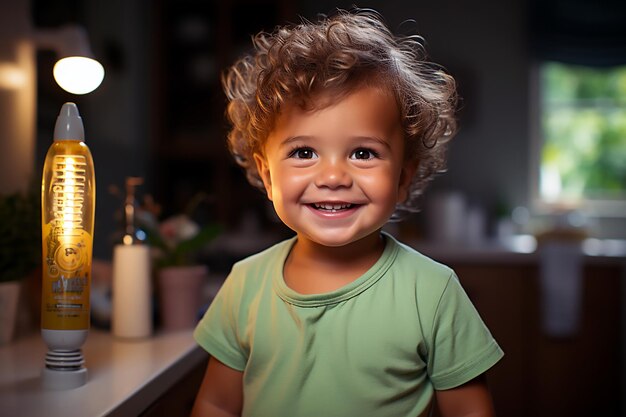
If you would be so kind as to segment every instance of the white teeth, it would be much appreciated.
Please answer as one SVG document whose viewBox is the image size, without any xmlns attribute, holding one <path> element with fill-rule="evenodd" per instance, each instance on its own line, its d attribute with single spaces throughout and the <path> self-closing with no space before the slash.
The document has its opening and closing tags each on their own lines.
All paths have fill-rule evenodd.
<svg viewBox="0 0 626 417">
<path fill-rule="evenodd" d="M 327 210 L 334 212 L 338 210 L 346 209 L 352 207 L 352 204 L 344 203 L 339 204 L 325 203 L 315 203 L 313 204 L 316 209 Z"/>
</svg>

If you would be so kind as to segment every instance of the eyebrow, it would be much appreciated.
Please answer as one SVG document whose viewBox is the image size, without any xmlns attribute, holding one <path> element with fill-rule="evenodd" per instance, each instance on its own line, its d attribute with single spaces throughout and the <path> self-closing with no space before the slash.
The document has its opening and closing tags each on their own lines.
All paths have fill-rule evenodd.
<svg viewBox="0 0 626 417">
<path fill-rule="evenodd" d="M 372 141 L 380 144 L 384 146 L 390 150 L 391 148 L 390 142 L 380 137 L 372 136 L 353 136 L 349 139 L 355 140 L 359 140 Z M 315 140 L 316 138 L 315 136 L 303 135 L 293 136 L 288 137 L 281 142 L 280 146 L 285 146 L 297 141 L 302 140 Z"/>
<path fill-rule="evenodd" d="M 373 136 L 357 136 L 353 138 L 355 139 L 359 139 L 377 142 L 384 146 L 388 149 L 391 150 L 391 146 L 389 141 L 384 139 L 384 138 Z"/>
<path fill-rule="evenodd" d="M 315 137 L 313 136 L 302 135 L 300 136 L 293 136 L 285 138 L 281 143 L 280 146 L 288 145 L 291 143 L 296 142 L 300 140 L 308 140 L 315 139 Z"/>
</svg>

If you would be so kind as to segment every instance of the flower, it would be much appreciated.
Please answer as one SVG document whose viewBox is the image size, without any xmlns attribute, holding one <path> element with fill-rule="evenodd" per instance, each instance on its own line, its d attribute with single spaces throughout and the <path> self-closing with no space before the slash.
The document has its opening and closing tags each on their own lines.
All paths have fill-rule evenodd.
<svg viewBox="0 0 626 417">
<path fill-rule="evenodd" d="M 200 230 L 199 226 L 194 222 L 185 214 L 180 214 L 171 217 L 164 221 L 159 227 L 160 233 L 165 243 L 168 247 L 172 248 L 177 244 L 181 242 L 192 238 L 198 234 Z"/>
<path fill-rule="evenodd" d="M 191 199 L 184 213 L 170 216 L 159 224 L 156 220 L 160 212 L 160 208 L 149 195 L 145 197 L 144 204 L 138 209 L 138 225 L 146 234 L 146 242 L 155 249 L 155 268 L 161 268 L 176 266 L 194 265 L 198 263 L 201 250 L 220 233 L 220 228 L 214 224 L 209 224 L 202 227 L 191 218 L 198 205 L 207 198 L 203 192 Z"/>
</svg>

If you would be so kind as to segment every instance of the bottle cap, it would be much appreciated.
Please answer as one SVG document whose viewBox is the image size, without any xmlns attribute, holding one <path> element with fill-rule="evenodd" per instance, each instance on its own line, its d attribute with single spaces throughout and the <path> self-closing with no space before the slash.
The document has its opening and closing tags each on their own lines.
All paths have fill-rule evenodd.
<svg viewBox="0 0 626 417">
<path fill-rule="evenodd" d="M 62 107 L 56 121 L 54 132 L 54 141 L 67 140 L 75 140 L 84 141 L 84 129 L 82 119 L 79 114 L 76 104 L 71 102 L 66 102 Z"/>
</svg>

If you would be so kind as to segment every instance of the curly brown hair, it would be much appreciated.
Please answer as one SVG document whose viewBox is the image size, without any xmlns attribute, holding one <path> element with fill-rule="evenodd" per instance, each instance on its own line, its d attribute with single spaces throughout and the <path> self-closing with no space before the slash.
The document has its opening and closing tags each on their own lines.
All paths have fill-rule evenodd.
<svg viewBox="0 0 626 417">
<path fill-rule="evenodd" d="M 229 147 L 238 164 L 244 168 L 251 185 L 264 189 L 252 155 L 262 152 L 264 143 L 284 105 L 294 103 L 305 108 L 324 105 L 314 101 L 316 95 L 329 92 L 340 98 L 353 91 L 364 83 L 378 85 L 391 90 L 395 96 L 403 121 L 407 160 L 418 164 L 407 200 L 397 206 L 393 217 L 398 218 L 400 214 L 417 211 L 417 200 L 436 173 L 444 171 L 447 142 L 455 135 L 457 128 L 455 113 L 457 100 L 455 80 L 440 66 L 427 60 L 422 38 L 418 36 L 394 36 L 378 13 L 371 10 L 356 9 L 351 11 L 338 10 L 332 17 L 322 16 L 316 24 L 305 20 L 299 25 L 278 27 L 271 33 L 261 32 L 253 38 L 254 51 L 239 60 L 223 74 L 222 81 L 228 101 L 227 116 L 233 126 L 228 136 Z"/>
</svg>

